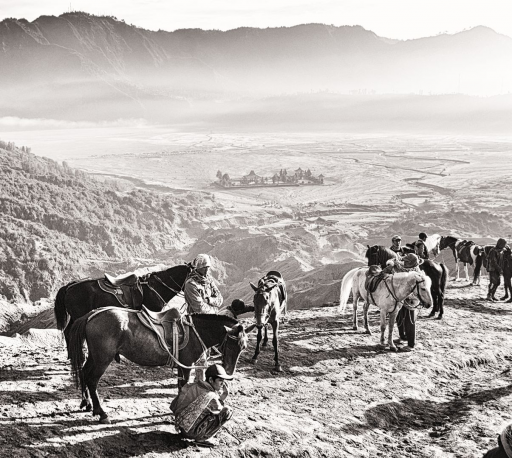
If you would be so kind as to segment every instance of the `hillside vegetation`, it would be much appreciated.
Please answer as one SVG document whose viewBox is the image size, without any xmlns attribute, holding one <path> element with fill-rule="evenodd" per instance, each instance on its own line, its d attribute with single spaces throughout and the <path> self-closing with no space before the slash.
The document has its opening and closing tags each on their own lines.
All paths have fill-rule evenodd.
<svg viewBox="0 0 512 458">
<path fill-rule="evenodd" d="M 168 253 L 180 248 L 188 241 L 187 228 L 199 224 L 198 220 L 215 212 L 218 206 L 209 195 L 196 193 L 166 194 L 133 189 L 124 189 L 116 182 L 103 182 L 92 178 L 80 171 L 48 159 L 34 156 L 25 148 L 17 148 L 11 143 L 0 142 L 0 168 L 2 175 L 0 182 L 0 296 L 9 301 L 34 301 L 51 296 L 56 289 L 72 279 L 82 278 L 97 271 L 99 267 L 122 268 L 140 259 L 152 262 L 165 247 Z M 162 260 L 172 265 L 175 259 Z"/>
</svg>

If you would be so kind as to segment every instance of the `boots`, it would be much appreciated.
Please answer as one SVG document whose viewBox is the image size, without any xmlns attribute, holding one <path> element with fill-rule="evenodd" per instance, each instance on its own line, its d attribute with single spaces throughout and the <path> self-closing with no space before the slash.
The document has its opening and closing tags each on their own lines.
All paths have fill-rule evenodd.
<svg viewBox="0 0 512 458">
<path fill-rule="evenodd" d="M 496 300 L 492 297 L 491 293 L 488 293 L 486 300 L 489 301 L 495 302 Z"/>
</svg>

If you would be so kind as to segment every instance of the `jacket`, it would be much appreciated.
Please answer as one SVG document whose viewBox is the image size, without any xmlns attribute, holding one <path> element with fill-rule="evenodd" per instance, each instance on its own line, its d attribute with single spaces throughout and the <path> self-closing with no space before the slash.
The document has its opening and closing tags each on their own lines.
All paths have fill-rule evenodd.
<svg viewBox="0 0 512 458">
<path fill-rule="evenodd" d="M 426 246 L 423 240 L 420 239 L 414 243 L 415 253 L 417 255 L 421 258 L 424 259 L 429 259 L 428 251 Z"/>
<path fill-rule="evenodd" d="M 488 255 L 486 271 L 491 272 L 498 272 L 501 274 L 503 270 L 504 259 L 503 258 L 503 251 L 495 247 L 490 250 Z"/>
<path fill-rule="evenodd" d="M 190 274 L 186 280 L 184 290 L 184 297 L 187 304 L 188 313 L 191 314 L 201 313 L 208 314 L 217 314 L 223 302 L 223 298 L 212 277 L 208 273 L 205 277 L 195 271 Z"/>
</svg>

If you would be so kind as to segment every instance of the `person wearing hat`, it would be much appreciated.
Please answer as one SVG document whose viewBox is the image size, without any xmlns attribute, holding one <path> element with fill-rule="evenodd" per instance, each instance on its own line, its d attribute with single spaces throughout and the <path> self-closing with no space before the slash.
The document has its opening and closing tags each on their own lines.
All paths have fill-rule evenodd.
<svg viewBox="0 0 512 458">
<path fill-rule="evenodd" d="M 428 250 L 426 246 L 425 242 L 427 239 L 427 234 L 423 232 L 421 232 L 418 239 L 414 244 L 415 253 L 421 258 L 424 259 L 428 260 L 429 258 Z"/>
<path fill-rule="evenodd" d="M 487 299 L 489 301 L 496 301 L 498 300 L 495 296 L 496 291 L 500 284 L 500 277 L 503 273 L 504 262 L 503 251 L 507 244 L 506 239 L 500 238 L 497 242 L 495 247 L 490 250 L 488 256 L 487 270 L 489 273 L 489 283 Z"/>
<path fill-rule="evenodd" d="M 483 458 L 512 458 L 512 423 L 504 428 L 498 437 L 498 446 L 490 450 L 485 454 Z"/>
<path fill-rule="evenodd" d="M 402 240 L 400 236 L 398 235 L 394 235 L 391 240 L 392 241 L 392 245 L 390 249 L 397 254 L 399 258 L 400 258 L 405 255 L 404 250 L 402 246 Z"/>
<path fill-rule="evenodd" d="M 196 445 L 212 447 L 214 443 L 209 441 L 232 416 L 232 409 L 223 403 L 229 394 L 229 388 L 226 381 L 232 380 L 233 376 L 228 375 L 223 367 L 217 363 L 208 367 L 206 371 L 206 381 L 199 381 L 185 385 L 171 403 L 170 407 L 175 416 L 175 428 L 181 433 L 182 438 L 193 441 Z"/>
<path fill-rule="evenodd" d="M 193 270 L 189 274 L 185 282 L 184 289 L 184 297 L 187 304 L 187 309 L 189 314 L 201 313 L 208 314 L 217 314 L 223 302 L 223 298 L 210 273 L 212 264 L 210 256 L 206 254 L 199 254 L 192 263 Z"/>
<path fill-rule="evenodd" d="M 193 270 L 189 274 L 185 282 L 184 289 L 184 298 L 187 305 L 187 310 L 188 314 L 219 314 L 219 309 L 223 302 L 223 298 L 210 273 L 212 264 L 210 256 L 206 254 L 198 254 L 192 263 Z M 201 368 L 207 364 L 207 356 L 205 352 L 196 362 L 196 366 L 202 366 L 195 369 L 195 380 L 204 380 L 204 369 Z"/>
<path fill-rule="evenodd" d="M 228 316 L 234 319 L 238 320 L 238 315 L 250 312 L 254 312 L 254 306 L 250 306 L 246 305 L 244 301 L 239 299 L 232 300 L 232 304 L 222 311 L 221 314 Z"/>
<path fill-rule="evenodd" d="M 400 350 L 401 351 L 409 352 L 413 350 L 415 346 L 416 330 L 416 321 L 418 313 L 418 309 L 410 309 L 405 306 L 403 306 L 399 311 L 397 315 L 396 321 L 400 336 L 400 340 L 407 341 L 408 345 Z M 423 263 L 423 259 L 419 258 L 415 253 L 409 253 L 403 257 L 401 262 L 397 264 L 400 267 L 396 270 L 404 272 L 415 271 L 421 272 L 420 267 L 419 266 Z"/>
</svg>

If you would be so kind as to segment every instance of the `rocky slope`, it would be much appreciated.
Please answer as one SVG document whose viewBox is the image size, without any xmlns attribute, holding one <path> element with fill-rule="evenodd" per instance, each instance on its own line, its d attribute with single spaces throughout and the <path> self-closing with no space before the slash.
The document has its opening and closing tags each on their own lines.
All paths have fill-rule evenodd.
<svg viewBox="0 0 512 458">
<path fill-rule="evenodd" d="M 351 315 L 339 316 L 336 306 L 291 311 L 288 323 L 282 327 L 280 342 L 283 373 L 272 373 L 273 352 L 264 350 L 256 367 L 249 363 L 256 342 L 253 334 L 247 352 L 242 355 L 228 401 L 235 409 L 233 418 L 218 435 L 216 448 L 210 450 L 200 449 L 181 442 L 175 432 L 168 404 L 177 392 L 176 379 L 168 368 L 140 367 L 124 360 L 119 364 L 113 363 L 100 382 L 99 392 L 112 419 L 112 425 L 99 425 L 90 414 L 78 411 L 80 397 L 71 380 L 65 351 L 57 331 L 33 329 L 21 336 L 0 338 L 0 446 L 2 456 L 80 458 L 84 456 L 149 457 L 199 456 L 228 457 L 254 456 L 281 457 L 402 457 L 407 458 L 458 457 L 479 458 L 496 444 L 496 436 L 503 424 L 511 423 L 512 386 L 510 382 L 511 333 L 509 304 L 483 302 L 486 287 L 469 287 L 463 282 L 449 284 L 444 321 L 427 319 L 428 311 L 422 312 L 418 321 L 418 347 L 414 353 L 391 353 L 378 347 L 378 314 L 373 307 L 370 313 L 371 336 L 351 330 Z"/>
</svg>

